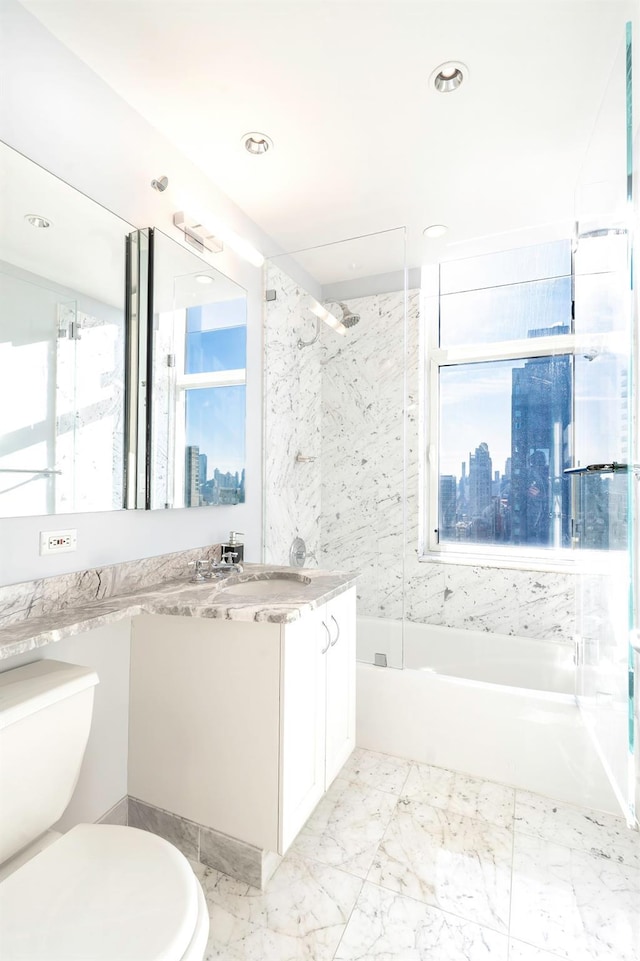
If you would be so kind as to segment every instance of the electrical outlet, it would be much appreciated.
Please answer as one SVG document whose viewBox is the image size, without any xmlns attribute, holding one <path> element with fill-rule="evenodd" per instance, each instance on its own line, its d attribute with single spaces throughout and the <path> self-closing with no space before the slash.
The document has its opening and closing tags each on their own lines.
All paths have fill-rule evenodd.
<svg viewBox="0 0 640 961">
<path fill-rule="evenodd" d="M 40 532 L 40 555 L 56 554 L 76 551 L 77 547 L 77 529 Z"/>
</svg>

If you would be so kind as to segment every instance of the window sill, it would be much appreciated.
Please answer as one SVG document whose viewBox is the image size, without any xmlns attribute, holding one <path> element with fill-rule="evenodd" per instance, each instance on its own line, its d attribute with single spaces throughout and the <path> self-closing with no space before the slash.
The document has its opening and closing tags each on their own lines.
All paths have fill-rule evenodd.
<svg viewBox="0 0 640 961">
<path fill-rule="evenodd" d="M 572 574 L 576 576 L 582 574 L 597 574 L 619 576 L 626 571 L 628 563 L 627 551 L 621 550 L 600 550 L 566 551 L 554 558 L 528 555 L 511 556 L 494 554 L 477 551 L 433 551 L 417 552 L 417 560 L 421 563 L 442 564 L 540 572 Z"/>
<path fill-rule="evenodd" d="M 557 556 L 553 558 L 545 558 L 538 556 L 511 556 L 486 553 L 479 551 L 437 551 L 433 550 L 418 554 L 418 562 L 423 563 L 433 563 L 514 570 L 565 573 L 574 575 L 580 572 L 576 556 Z"/>
</svg>

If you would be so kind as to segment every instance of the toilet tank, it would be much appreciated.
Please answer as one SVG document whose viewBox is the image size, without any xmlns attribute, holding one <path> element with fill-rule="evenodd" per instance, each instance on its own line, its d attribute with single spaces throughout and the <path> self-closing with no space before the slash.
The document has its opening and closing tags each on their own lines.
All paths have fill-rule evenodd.
<svg viewBox="0 0 640 961">
<path fill-rule="evenodd" d="M 42 660 L 0 674 L 0 865 L 59 821 L 74 792 L 89 734 L 97 674 L 90 669 L 53 660 Z"/>
</svg>

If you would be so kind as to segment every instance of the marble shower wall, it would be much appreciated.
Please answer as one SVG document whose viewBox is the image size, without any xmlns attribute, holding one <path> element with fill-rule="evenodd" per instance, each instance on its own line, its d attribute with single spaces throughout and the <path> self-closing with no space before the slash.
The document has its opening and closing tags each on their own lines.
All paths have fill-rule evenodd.
<svg viewBox="0 0 640 961">
<path fill-rule="evenodd" d="M 359 570 L 358 607 L 360 614 L 458 628 L 571 642 L 575 624 L 573 575 L 418 561 L 419 517 L 419 331 L 420 291 L 409 291 L 407 307 L 407 367 L 406 464 L 403 434 L 404 376 L 403 292 L 352 299 L 346 305 L 362 319 L 344 338 L 323 337 L 322 420 L 322 566 Z M 403 520 L 403 500 L 406 505 L 406 541 Z"/>
<path fill-rule="evenodd" d="M 322 462 L 321 566 L 361 571 L 357 588 L 360 613 L 396 619 L 403 617 L 404 484 L 404 439 L 403 416 L 404 394 L 404 300 L 402 292 L 353 299 L 348 302 L 349 309 L 360 316 L 360 322 L 341 337 L 328 330 L 323 334 L 322 385 Z M 410 296 L 410 310 L 417 315 L 418 295 L 413 291 Z"/>
<path fill-rule="evenodd" d="M 265 287 L 276 290 L 277 300 L 266 303 L 265 561 L 288 564 L 288 548 L 295 533 L 303 537 L 323 568 L 361 571 L 357 589 L 359 614 L 488 632 L 572 642 L 575 622 L 573 575 L 417 560 L 419 520 L 419 327 L 420 291 L 408 292 L 407 417 L 403 419 L 405 382 L 404 299 L 402 291 L 351 299 L 346 305 L 362 319 L 341 338 L 323 324 L 318 343 L 299 351 L 296 345 L 299 336 L 308 341 L 315 334 L 309 311 L 304 309 L 305 292 L 277 267 L 268 267 Z M 296 464 L 296 453 L 318 458 L 314 463 Z"/>
<path fill-rule="evenodd" d="M 265 303 L 265 443 L 264 494 L 266 507 L 264 539 L 266 563 L 288 564 L 291 543 L 297 535 L 305 541 L 309 555 L 306 566 L 317 566 L 320 544 L 321 373 L 321 342 L 300 349 L 296 346 L 299 338 L 309 342 L 315 335 L 316 321 L 306 306 L 307 293 L 276 265 L 268 264 L 265 269 L 265 289 L 275 291 L 276 299 Z M 311 459 L 303 463 L 296 460 L 298 455 Z"/>
</svg>

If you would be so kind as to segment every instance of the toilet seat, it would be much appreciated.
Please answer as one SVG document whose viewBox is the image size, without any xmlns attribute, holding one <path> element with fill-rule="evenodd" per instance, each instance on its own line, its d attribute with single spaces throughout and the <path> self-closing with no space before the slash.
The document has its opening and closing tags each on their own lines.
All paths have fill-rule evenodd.
<svg viewBox="0 0 640 961">
<path fill-rule="evenodd" d="M 186 858 L 169 843 L 153 834 L 133 828 L 110 825 L 78 825 L 0 883 L 0 939 L 3 961 L 120 961 L 201 961 L 208 936 L 208 916 L 202 890 Z"/>
</svg>

